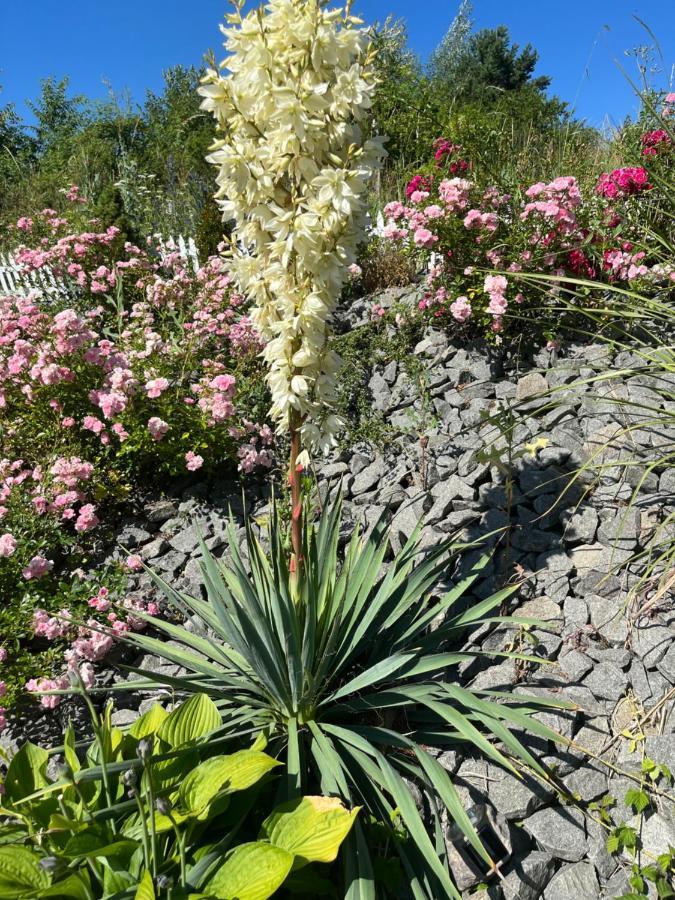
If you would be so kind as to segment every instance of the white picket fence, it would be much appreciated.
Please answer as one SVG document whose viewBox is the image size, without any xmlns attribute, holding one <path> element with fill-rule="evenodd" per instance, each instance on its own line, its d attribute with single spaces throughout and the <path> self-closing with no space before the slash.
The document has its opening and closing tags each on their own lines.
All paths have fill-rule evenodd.
<svg viewBox="0 0 675 900">
<path fill-rule="evenodd" d="M 37 291 L 41 293 L 51 295 L 63 293 L 63 286 L 59 285 L 51 272 L 45 269 L 33 272 L 25 272 L 11 254 L 0 254 L 0 295 L 11 296 L 23 296 L 33 291 Z"/>
<path fill-rule="evenodd" d="M 16 261 L 12 254 L 0 254 L 0 296 L 26 296 L 32 292 L 38 292 L 43 295 L 52 296 L 62 296 L 69 293 L 69 286 L 59 281 L 49 269 L 45 268 L 31 272 L 25 271 Z M 200 265 L 198 250 L 192 237 L 186 238 L 182 235 L 166 238 L 156 235 L 158 245 L 162 251 L 167 252 L 178 250 L 183 258 L 190 262 L 196 272 Z"/>
</svg>

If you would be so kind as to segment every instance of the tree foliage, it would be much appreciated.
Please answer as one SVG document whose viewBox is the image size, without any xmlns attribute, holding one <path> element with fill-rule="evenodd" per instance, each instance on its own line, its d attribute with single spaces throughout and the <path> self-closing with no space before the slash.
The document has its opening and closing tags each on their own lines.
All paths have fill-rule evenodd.
<svg viewBox="0 0 675 900">
<path fill-rule="evenodd" d="M 212 179 L 205 158 L 214 133 L 210 121 L 199 109 L 199 99 L 196 90 L 204 70 L 194 67 L 175 66 L 165 72 L 162 92 L 148 92 L 141 106 L 113 95 L 105 102 L 71 94 L 68 79 L 44 78 L 38 98 L 27 103 L 35 120 L 31 125 L 21 120 L 13 105 L 0 106 L 0 228 L 13 222 L 21 215 L 32 215 L 46 207 L 62 209 L 64 188 L 76 183 L 88 201 L 87 212 L 105 221 L 120 226 L 131 238 L 140 239 L 151 233 L 202 232 L 208 251 L 214 248 L 222 232 L 222 224 L 211 199 Z"/>
<path fill-rule="evenodd" d="M 76 183 L 89 201 L 87 212 L 122 228 L 131 239 L 139 240 L 152 233 L 191 233 L 204 253 L 214 252 L 225 228 L 212 197 L 212 177 L 205 159 L 214 135 L 212 122 L 199 107 L 198 84 L 205 70 L 195 66 L 176 66 L 165 71 L 162 91 L 148 91 L 141 105 L 113 95 L 103 102 L 72 94 L 67 78 L 44 78 L 39 96 L 29 104 L 35 122 L 24 123 L 13 105 L 0 106 L 0 228 L 46 207 L 61 210 L 64 189 Z M 549 93 L 550 78 L 537 74 L 538 53 L 532 45 L 517 46 L 504 26 L 473 33 L 471 0 L 463 0 L 452 24 L 425 67 L 410 47 L 404 22 L 391 18 L 373 28 L 379 84 L 373 104 L 373 131 L 388 136 L 389 158 L 380 183 L 380 198 L 399 192 L 409 173 L 427 159 L 433 139 L 442 135 L 465 145 L 472 158 L 492 179 L 514 160 L 512 180 L 528 177 L 521 171 L 582 147 L 593 146 L 598 136 L 571 119 L 564 102 Z M 0 241 L 16 240 L 5 232 Z"/>
</svg>

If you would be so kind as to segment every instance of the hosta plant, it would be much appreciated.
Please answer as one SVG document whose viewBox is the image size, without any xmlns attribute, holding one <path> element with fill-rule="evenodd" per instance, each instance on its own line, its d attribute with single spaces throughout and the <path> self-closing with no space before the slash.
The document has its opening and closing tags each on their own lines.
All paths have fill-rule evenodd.
<svg viewBox="0 0 675 900">
<path fill-rule="evenodd" d="M 125 732 L 111 725 L 110 710 L 94 720 L 95 740 L 81 755 L 71 727 L 67 730 L 60 763 L 49 768 L 50 752 L 28 743 L 15 754 L 8 767 L 0 812 L 0 897 L 4 900 L 35 900 L 39 898 L 174 900 L 190 897 L 208 900 L 266 900 L 284 884 L 292 892 L 294 883 L 315 883 L 318 896 L 326 876 L 305 869 L 311 862 L 332 863 L 359 810 L 348 811 L 338 799 L 306 796 L 278 806 L 267 817 L 281 764 L 264 751 L 264 738 L 229 754 L 219 754 L 208 738 L 221 724 L 221 714 L 207 694 L 196 694 L 169 713 L 155 704 Z"/>
<path fill-rule="evenodd" d="M 165 640 L 144 633 L 126 637 L 139 648 L 177 664 L 187 671 L 183 678 L 136 670 L 136 680 L 121 684 L 119 688 L 156 688 L 161 683 L 183 694 L 209 695 L 224 718 L 216 740 L 236 745 L 243 739 L 268 740 L 268 752 L 286 765 L 280 799 L 292 800 L 308 790 L 338 797 L 349 807 L 364 806 L 364 818 L 356 821 L 344 859 L 344 896 L 350 899 L 375 897 L 373 843 L 366 839 L 365 822 L 396 823 L 406 838 L 392 841 L 414 898 L 459 897 L 449 869 L 441 822 L 446 815 L 457 824 L 490 872 L 492 864 L 460 801 L 452 781 L 430 748 L 466 746 L 516 774 L 523 763 L 545 778 L 547 774 L 520 739 L 526 729 L 548 740 L 559 736 L 531 717 L 537 705 L 528 698 L 462 688 L 453 678 L 455 667 L 480 652 L 455 649 L 466 629 L 494 622 L 526 624 L 527 620 L 498 617 L 499 606 L 517 589 L 511 586 L 472 606 L 461 601 L 490 558 L 485 556 L 441 598 L 431 592 L 448 567 L 449 545 L 421 551 L 416 532 L 393 561 L 383 566 L 389 543 L 384 519 L 365 537 L 356 529 L 339 563 L 340 499 L 326 504 L 317 524 L 303 523 L 303 565 L 297 585 L 299 596 L 296 600 L 288 554 L 276 511 L 270 519 L 268 551 L 249 528 L 246 563 L 230 526 L 228 562 L 219 562 L 203 548 L 203 576 L 209 600 L 186 596 L 154 576 L 177 611 L 201 620 L 207 630 L 200 633 L 145 615 Z M 408 784 L 413 781 L 434 798 L 431 835 L 421 817 Z"/>
</svg>

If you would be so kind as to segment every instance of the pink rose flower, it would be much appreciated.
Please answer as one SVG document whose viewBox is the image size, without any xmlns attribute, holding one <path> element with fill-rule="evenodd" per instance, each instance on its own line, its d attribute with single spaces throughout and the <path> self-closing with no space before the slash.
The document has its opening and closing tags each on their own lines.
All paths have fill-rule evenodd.
<svg viewBox="0 0 675 900">
<path fill-rule="evenodd" d="M 145 385 L 148 398 L 153 399 L 160 397 L 163 392 L 169 387 L 169 381 L 165 378 L 156 378 L 148 381 Z"/>
<path fill-rule="evenodd" d="M 39 555 L 33 557 L 27 566 L 23 570 L 22 574 L 26 580 L 37 579 L 42 577 L 48 573 L 53 567 L 53 561 L 47 559 Z"/>
<path fill-rule="evenodd" d="M 467 320 L 472 315 L 472 309 L 467 297 L 465 296 L 459 296 L 450 306 L 450 310 L 455 320 L 461 323 Z"/>
<path fill-rule="evenodd" d="M 99 524 L 99 520 L 95 512 L 95 506 L 92 504 L 85 504 L 80 508 L 78 516 L 74 526 L 76 531 L 81 532 L 90 531 Z"/>
<path fill-rule="evenodd" d="M 204 460 L 202 456 L 196 454 L 192 451 L 188 451 L 185 455 L 186 464 L 186 468 L 190 471 L 196 471 L 203 466 Z"/>
<path fill-rule="evenodd" d="M 432 234 L 432 232 L 422 226 L 414 232 L 414 241 L 417 246 L 428 248 L 438 241 L 438 237 Z"/>
<path fill-rule="evenodd" d="M 169 424 L 158 417 L 151 417 L 148 422 L 148 428 L 154 440 L 161 441 L 164 436 L 169 429 Z"/>
<path fill-rule="evenodd" d="M 12 556 L 17 547 L 17 541 L 11 533 L 4 533 L 0 538 L 0 557 L 6 558 Z"/>
<path fill-rule="evenodd" d="M 126 563 L 127 568 L 131 571 L 138 571 L 142 570 L 143 566 L 142 558 L 137 554 L 132 554 L 127 558 Z"/>
</svg>

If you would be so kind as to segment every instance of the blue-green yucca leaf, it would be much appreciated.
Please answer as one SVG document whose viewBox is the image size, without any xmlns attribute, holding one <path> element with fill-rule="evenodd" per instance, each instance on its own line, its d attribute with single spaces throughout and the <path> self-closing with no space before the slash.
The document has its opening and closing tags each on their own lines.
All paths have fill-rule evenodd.
<svg viewBox="0 0 675 900">
<path fill-rule="evenodd" d="M 371 757 L 375 766 L 369 766 L 370 778 L 377 771 L 376 781 L 393 797 L 397 808 L 414 842 L 416 848 L 423 856 L 432 874 L 436 878 L 448 897 L 461 900 L 461 896 L 451 879 L 428 835 L 411 793 L 401 777 L 390 764 L 385 756 L 370 743 L 350 729 L 333 727 L 331 731 L 354 750 L 362 751 L 362 765 L 364 757 Z"/>
<path fill-rule="evenodd" d="M 473 693 L 478 696 L 482 696 L 509 701 L 520 709 L 526 712 L 540 712 L 545 708 L 552 708 L 560 710 L 580 710 L 581 708 L 578 703 L 563 699 L 558 699 L 542 696 L 535 696 L 524 694 L 520 695 L 491 689 L 476 689 Z"/>
<path fill-rule="evenodd" d="M 431 623 L 440 616 L 446 613 L 469 589 L 473 585 L 492 558 L 492 554 L 483 554 L 467 575 L 459 581 L 435 603 L 430 604 L 428 609 L 416 616 L 412 622 L 403 633 L 398 636 L 395 647 L 401 646 L 426 631 Z"/>
<path fill-rule="evenodd" d="M 375 761 L 355 743 L 359 738 L 335 726 L 326 726 L 325 730 L 336 736 L 336 749 L 339 749 L 344 760 L 344 764 L 364 801 L 373 814 L 385 823 L 392 823 L 397 815 L 397 811 L 385 794 L 386 786 L 383 774 Z M 400 840 L 394 840 L 393 846 L 403 865 L 410 891 L 415 900 L 435 900 L 440 896 L 436 886 L 430 881 L 423 853 L 417 851 L 416 846 Z M 363 847 L 358 847 L 359 851 L 363 853 Z M 456 896 L 451 892 L 450 897 Z"/>
<path fill-rule="evenodd" d="M 225 682 L 227 673 L 222 667 L 206 659 L 200 654 L 189 652 L 159 639 L 143 634 L 135 633 L 132 638 L 125 639 L 127 643 L 138 647 L 146 652 L 168 660 L 195 673 L 205 676 L 217 677 L 222 676 Z M 183 645 L 189 648 L 190 644 L 183 640 Z"/>
<path fill-rule="evenodd" d="M 279 802 L 296 799 L 302 795 L 302 768 L 300 744 L 299 740 L 297 719 L 292 718 L 287 721 L 287 736 L 288 740 L 286 758 L 286 779 L 280 787 Z"/>
<path fill-rule="evenodd" d="M 221 642 L 215 642 L 168 621 L 139 611 L 138 616 L 159 631 L 164 633 L 171 639 L 187 646 L 203 657 L 221 667 L 235 667 L 245 672 L 245 660 Z"/>
<path fill-rule="evenodd" d="M 352 804 L 351 792 L 348 782 L 347 773 L 330 739 L 324 732 L 319 724 L 311 720 L 308 725 L 312 735 L 311 752 L 321 773 L 322 785 L 322 790 L 328 794 L 339 793 Z"/>
<path fill-rule="evenodd" d="M 345 895 L 344 900 L 376 900 L 374 873 L 370 854 L 361 823 L 357 820 L 353 829 L 344 845 L 345 851 L 343 856 L 345 873 Z"/>
<path fill-rule="evenodd" d="M 234 598 L 235 591 L 231 594 L 226 588 L 237 586 L 237 580 L 233 571 L 223 568 L 219 573 L 216 566 L 209 566 L 209 559 L 205 558 L 205 567 L 209 567 L 210 580 L 213 589 L 223 597 L 224 607 L 219 614 L 225 622 L 229 614 L 231 625 L 231 635 L 230 639 L 238 651 L 246 660 L 252 670 L 263 676 L 268 690 L 291 712 L 291 699 L 283 654 L 269 618 L 265 616 L 247 579 L 242 576 L 239 580 L 246 581 L 246 586 L 242 588 L 242 596 L 239 602 Z M 221 573 L 228 586 L 218 579 Z"/>
<path fill-rule="evenodd" d="M 417 656 L 414 652 L 405 654 L 397 654 L 381 660 L 345 683 L 336 691 L 327 698 L 325 702 L 332 702 L 353 693 L 359 693 L 366 688 L 383 680 L 391 678 L 395 673 L 416 660 Z"/>
<path fill-rule="evenodd" d="M 506 757 L 494 746 L 487 739 L 471 722 L 467 716 L 458 710 L 454 704 L 442 699 L 436 692 L 438 685 L 417 685 L 396 688 L 400 693 L 414 701 L 425 706 L 432 712 L 452 726 L 461 734 L 466 742 L 471 744 L 484 755 L 492 759 L 498 764 L 509 770 L 512 774 L 516 774 L 516 769 Z"/>
</svg>

